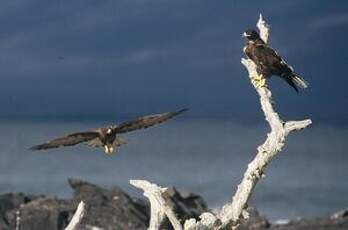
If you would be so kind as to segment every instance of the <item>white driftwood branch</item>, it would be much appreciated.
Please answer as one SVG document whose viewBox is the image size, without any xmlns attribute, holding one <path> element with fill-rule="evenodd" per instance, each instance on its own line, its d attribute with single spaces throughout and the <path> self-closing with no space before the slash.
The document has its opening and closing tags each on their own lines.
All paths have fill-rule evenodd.
<svg viewBox="0 0 348 230">
<path fill-rule="evenodd" d="M 242 215 L 246 210 L 248 201 L 254 188 L 259 180 L 264 174 L 266 167 L 271 161 L 275 155 L 281 151 L 285 143 L 285 139 L 290 132 L 303 129 L 312 123 L 310 119 L 299 121 L 291 121 L 285 122 L 280 119 L 278 114 L 274 110 L 272 102 L 272 95 L 270 90 L 266 87 L 255 88 L 260 96 L 260 101 L 262 109 L 265 115 L 265 119 L 269 123 L 271 130 L 267 137 L 266 142 L 257 148 L 258 152 L 255 158 L 249 165 L 242 181 L 239 185 L 231 203 L 224 206 L 219 215 L 222 222 L 222 226 L 225 226 L 231 223 L 238 224 L 239 221 Z M 269 33 L 269 27 L 260 15 L 257 25 L 260 31 L 261 38 L 266 42 L 268 41 Z M 250 78 L 257 76 L 256 66 L 252 60 L 243 58 L 241 62 L 246 68 Z"/>
<path fill-rule="evenodd" d="M 82 201 L 81 201 L 78 206 L 76 211 L 67 227 L 66 226 L 65 230 L 77 230 L 82 220 L 85 213 L 85 203 Z"/>
<path fill-rule="evenodd" d="M 214 214 L 207 212 L 203 213 L 199 216 L 200 221 L 198 221 L 193 218 L 190 219 L 185 221 L 184 228 L 186 230 L 200 230 L 215 229 L 219 229 L 219 226 L 221 226 L 221 222 Z"/>
<path fill-rule="evenodd" d="M 130 183 L 134 186 L 143 190 L 146 197 L 150 200 L 151 208 L 151 216 L 150 221 L 149 230 L 155 230 L 159 229 L 163 220 L 166 215 L 173 226 L 175 230 L 182 230 L 183 228 L 172 209 L 168 204 L 165 193 L 168 188 L 163 188 L 155 184 L 152 184 L 147 181 L 143 180 L 131 180 Z"/>
<path fill-rule="evenodd" d="M 261 39 L 266 43 L 268 43 L 269 33 L 270 27 L 263 19 L 262 14 L 260 14 L 259 19 L 257 23 L 257 27 L 259 28 L 260 34 Z"/>
<path fill-rule="evenodd" d="M 256 90 L 260 97 L 261 107 L 265 115 L 265 119 L 269 123 L 271 130 L 268 134 L 265 142 L 257 148 L 258 153 L 254 159 L 249 164 L 241 183 L 238 185 L 237 190 L 230 203 L 226 204 L 217 215 L 210 213 L 203 213 L 200 217 L 200 221 L 193 219 L 186 220 L 184 227 L 185 230 L 222 229 L 229 226 L 234 227 L 238 226 L 241 218 L 247 219 L 250 216 L 246 210 L 248 201 L 257 183 L 264 175 L 264 171 L 275 155 L 281 151 L 285 143 L 285 139 L 291 132 L 303 129 L 312 123 L 310 119 L 299 121 L 289 121 L 285 122 L 280 119 L 278 114 L 274 110 L 272 102 L 272 95 L 270 90 L 266 87 L 255 87 Z M 130 181 L 133 185 L 144 190 L 144 195 L 150 199 L 151 207 L 151 213 L 150 230 L 159 229 L 160 224 L 164 217 L 165 210 L 170 210 L 176 221 L 177 220 L 171 208 L 167 205 L 163 194 L 166 190 L 146 181 Z M 260 31 L 261 38 L 268 43 L 269 33 L 269 27 L 260 15 L 257 25 Z M 246 68 L 248 72 L 250 80 L 256 76 L 258 76 L 255 64 L 249 59 L 243 58 L 241 62 Z M 182 229 L 180 223 L 176 225 L 175 220 L 173 225 L 175 230 Z"/>
</svg>

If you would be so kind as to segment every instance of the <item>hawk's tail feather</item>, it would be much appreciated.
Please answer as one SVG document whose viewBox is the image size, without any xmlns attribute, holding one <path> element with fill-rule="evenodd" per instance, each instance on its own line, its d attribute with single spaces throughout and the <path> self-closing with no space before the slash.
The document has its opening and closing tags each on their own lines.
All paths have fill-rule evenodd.
<svg viewBox="0 0 348 230">
<path fill-rule="evenodd" d="M 309 84 L 302 78 L 295 74 L 292 75 L 292 80 L 295 84 L 301 88 L 305 89 L 306 88 L 307 88 Z"/>
<path fill-rule="evenodd" d="M 305 80 L 294 73 L 286 73 L 281 76 L 286 80 L 288 84 L 294 88 L 296 92 L 299 92 L 298 87 L 302 88 L 306 88 L 308 87 L 308 83 Z"/>
</svg>

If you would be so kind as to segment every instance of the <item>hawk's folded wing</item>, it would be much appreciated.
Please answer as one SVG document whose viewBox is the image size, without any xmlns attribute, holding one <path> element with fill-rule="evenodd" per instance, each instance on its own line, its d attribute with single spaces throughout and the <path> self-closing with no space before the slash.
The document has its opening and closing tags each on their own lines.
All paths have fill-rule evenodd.
<svg viewBox="0 0 348 230">
<path fill-rule="evenodd" d="M 122 123 L 113 129 L 114 134 L 115 133 L 124 133 L 140 129 L 147 128 L 154 125 L 161 123 L 178 115 L 179 114 L 184 112 L 188 110 L 189 109 L 183 109 L 178 111 L 172 112 L 161 113 L 161 114 L 150 115 L 142 117 Z"/>
<path fill-rule="evenodd" d="M 266 65 L 279 64 L 282 60 L 282 58 L 278 55 L 276 51 L 267 45 L 265 44 L 260 44 L 259 46 L 258 44 L 254 50 L 253 55 L 257 60 L 259 63 L 256 64 L 268 64 Z"/>
<path fill-rule="evenodd" d="M 253 51 L 253 57 L 252 59 L 261 70 L 265 69 L 270 69 L 274 72 L 285 73 L 289 73 L 293 72 L 293 68 L 285 62 L 285 60 L 273 49 L 269 46 L 265 44 L 260 44 L 262 45 L 257 45 L 255 49 Z"/>
<path fill-rule="evenodd" d="M 46 143 L 34 146 L 29 149 L 31 150 L 40 150 L 54 148 L 58 148 L 64 146 L 71 146 L 97 138 L 99 136 L 98 132 L 78 132 L 80 133 L 76 133 L 70 134 L 66 136 L 55 139 L 52 140 Z"/>
</svg>

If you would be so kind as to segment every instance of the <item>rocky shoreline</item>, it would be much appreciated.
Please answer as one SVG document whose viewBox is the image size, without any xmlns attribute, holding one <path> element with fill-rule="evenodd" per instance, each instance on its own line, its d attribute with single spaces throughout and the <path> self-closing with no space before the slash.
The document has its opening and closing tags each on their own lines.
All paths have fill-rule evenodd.
<svg viewBox="0 0 348 230">
<path fill-rule="evenodd" d="M 149 214 L 150 210 L 149 203 L 145 200 L 132 198 L 121 189 L 117 187 L 108 190 L 87 182 L 75 179 L 69 179 L 69 183 L 74 191 L 72 199 L 61 199 L 44 196 L 28 195 L 20 193 L 10 193 L 0 195 L 0 230 L 13 230 L 19 225 L 19 230 L 61 230 L 65 228 L 72 216 L 79 202 L 82 200 L 87 204 L 87 211 L 81 226 L 81 230 L 123 230 L 130 229 L 135 230 L 146 229 L 149 222 Z M 256 210 L 251 210 L 251 218 L 243 223 L 239 229 L 244 230 L 262 230 L 266 229 L 277 230 L 339 230 L 348 229 L 348 210 L 344 210 L 336 213 L 330 217 L 307 219 L 298 219 L 289 221 L 285 223 L 272 224 L 265 218 L 259 215 Z M 168 194 L 173 207 L 180 220 L 185 220 L 189 218 L 198 218 L 202 212 L 208 211 L 208 208 L 204 200 L 199 196 L 193 193 L 181 192 L 174 188 L 170 188 Z M 162 229 L 171 229 L 167 220 L 163 224 Z"/>
</svg>

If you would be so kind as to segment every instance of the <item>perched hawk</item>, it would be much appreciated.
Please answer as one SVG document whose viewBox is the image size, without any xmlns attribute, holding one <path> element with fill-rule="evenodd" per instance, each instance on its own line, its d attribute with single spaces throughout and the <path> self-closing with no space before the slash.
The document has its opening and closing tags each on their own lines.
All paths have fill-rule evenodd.
<svg viewBox="0 0 348 230">
<path fill-rule="evenodd" d="M 298 92 L 298 87 L 303 88 L 307 88 L 308 86 L 307 82 L 295 73 L 294 72 L 293 68 L 289 65 L 278 55 L 276 51 L 266 44 L 260 37 L 257 31 L 251 29 L 247 29 L 242 35 L 248 40 L 246 45 L 243 50 L 246 55 L 256 64 L 258 73 L 265 78 L 271 77 L 269 76 L 274 75 L 281 77 L 283 79 Z"/>
<path fill-rule="evenodd" d="M 54 139 L 46 143 L 34 146 L 29 149 L 32 150 L 42 150 L 54 148 L 58 148 L 64 146 L 71 146 L 86 142 L 88 146 L 95 147 L 103 147 L 106 154 L 111 154 L 114 150 L 113 146 L 118 147 L 123 144 L 127 143 L 117 135 L 120 134 L 130 132 L 135 130 L 147 128 L 154 125 L 161 123 L 178 115 L 188 110 L 189 109 L 183 109 L 178 111 L 145 116 L 132 120 L 122 123 L 119 125 L 102 128 L 92 131 L 73 133 L 60 138 Z"/>
</svg>

